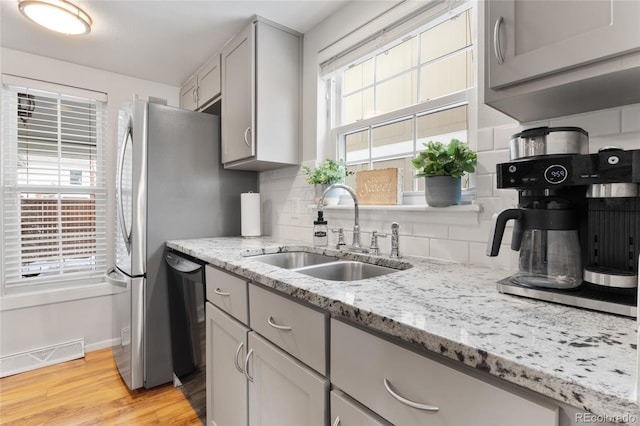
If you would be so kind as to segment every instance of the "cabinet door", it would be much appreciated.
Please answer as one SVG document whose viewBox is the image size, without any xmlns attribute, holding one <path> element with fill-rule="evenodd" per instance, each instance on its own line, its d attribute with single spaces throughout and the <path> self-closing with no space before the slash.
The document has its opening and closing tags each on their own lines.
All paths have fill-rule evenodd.
<svg viewBox="0 0 640 426">
<path fill-rule="evenodd" d="M 182 87 L 180 93 L 180 107 L 184 109 L 192 110 L 196 110 L 198 106 L 197 101 L 197 76 L 194 76 L 186 82 Z"/>
<path fill-rule="evenodd" d="M 224 101 L 222 103 L 222 162 L 227 163 L 255 156 L 255 140 L 253 119 L 254 115 L 254 96 L 255 75 L 254 71 L 255 45 L 255 28 L 253 22 L 244 31 L 239 34 L 222 50 L 222 89 Z"/>
<path fill-rule="evenodd" d="M 492 0 L 487 3 L 486 36 L 486 57 L 488 65 L 488 79 L 490 88 L 498 88 L 600 60 L 631 51 L 640 49 L 640 36 L 638 32 L 638 17 L 640 13 L 640 1 L 594 0 L 542 0 L 538 1 L 520 0 Z"/>
<path fill-rule="evenodd" d="M 202 69 L 198 74 L 198 107 L 202 107 L 211 100 L 219 95 L 221 91 L 221 81 L 220 58 L 219 54 L 213 57 Z"/>
<path fill-rule="evenodd" d="M 391 426 L 391 423 L 386 421 L 339 390 L 333 389 L 330 395 L 331 417 L 331 425 L 336 426 L 362 426 L 366 425 L 379 426 Z"/>
<path fill-rule="evenodd" d="M 252 379 L 249 383 L 249 412 L 250 424 L 255 426 L 266 425 L 296 426 L 303 425 L 326 425 L 327 399 L 329 384 L 327 379 L 314 372 L 252 331 L 249 336 L 250 356 L 246 371 Z"/>
<path fill-rule="evenodd" d="M 243 364 L 246 354 L 248 329 L 209 302 L 206 302 L 206 351 L 207 355 L 206 372 L 207 426 L 234 426 L 247 425 L 247 381 L 244 374 Z"/>
</svg>

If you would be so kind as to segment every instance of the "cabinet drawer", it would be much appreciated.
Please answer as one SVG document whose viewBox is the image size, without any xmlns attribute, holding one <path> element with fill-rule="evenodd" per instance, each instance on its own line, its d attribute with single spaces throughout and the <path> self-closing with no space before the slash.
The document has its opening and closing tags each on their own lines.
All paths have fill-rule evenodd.
<svg viewBox="0 0 640 426">
<path fill-rule="evenodd" d="M 385 426 L 392 426 L 387 422 L 368 409 L 349 397 L 349 396 L 334 388 L 330 394 L 331 418 L 331 425 L 348 426 L 360 426 L 364 425 Z"/>
<path fill-rule="evenodd" d="M 327 314 L 319 312 L 254 285 L 249 284 L 250 327 L 272 342 L 320 373 L 326 376 L 326 344 L 325 339 L 328 322 Z"/>
<path fill-rule="evenodd" d="M 558 408 L 529 400 L 480 380 L 339 321 L 331 320 L 331 382 L 360 402 L 394 424 L 447 425 L 488 425 L 493 424 L 544 425 L 558 425 Z"/>
<path fill-rule="evenodd" d="M 221 309 L 245 324 L 248 324 L 247 282 L 242 279 L 217 269 L 210 266 L 206 266 L 206 295 L 208 300 Z"/>
</svg>

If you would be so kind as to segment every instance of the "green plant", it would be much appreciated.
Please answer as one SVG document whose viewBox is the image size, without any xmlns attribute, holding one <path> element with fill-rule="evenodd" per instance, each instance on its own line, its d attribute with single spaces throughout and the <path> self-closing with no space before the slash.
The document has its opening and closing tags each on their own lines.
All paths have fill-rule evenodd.
<svg viewBox="0 0 640 426">
<path fill-rule="evenodd" d="M 331 184 L 344 182 L 345 177 L 354 173 L 346 169 L 346 166 L 343 160 L 334 161 L 330 159 L 326 159 L 316 167 L 312 169 L 304 164 L 302 167 L 303 172 L 306 176 L 306 181 L 310 184 Z"/>
<path fill-rule="evenodd" d="M 439 176 L 450 176 L 456 178 L 461 177 L 465 172 L 470 173 L 474 172 L 477 164 L 477 154 L 465 143 L 456 139 L 452 139 L 450 143 L 446 145 L 440 142 L 431 141 L 422 144 L 427 148 L 420 152 L 418 156 L 412 160 L 413 166 L 420 171 L 415 177 Z"/>
</svg>

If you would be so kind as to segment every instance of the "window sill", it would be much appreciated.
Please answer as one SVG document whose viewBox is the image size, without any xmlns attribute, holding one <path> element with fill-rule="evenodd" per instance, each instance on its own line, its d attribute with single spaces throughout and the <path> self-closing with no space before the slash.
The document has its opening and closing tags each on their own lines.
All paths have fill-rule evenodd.
<svg viewBox="0 0 640 426">
<path fill-rule="evenodd" d="M 478 204 L 471 204 L 457 205 L 446 207 L 432 207 L 425 204 L 419 205 L 359 205 L 359 210 L 361 213 L 368 212 L 372 214 L 388 212 L 395 213 L 401 213 L 412 216 L 420 215 L 421 219 L 429 223 L 434 223 L 456 225 L 463 225 L 478 224 L 482 206 Z M 353 211 L 353 204 L 324 205 L 323 211 L 342 212 Z M 317 210 L 317 205 L 308 206 L 313 210 Z"/>
<path fill-rule="evenodd" d="M 42 291 L 11 294 L 0 297 L 0 312 L 5 311 L 27 308 L 44 305 L 68 302 L 76 300 L 108 296 L 114 294 L 114 289 L 112 285 L 106 282 L 96 284 L 76 287 L 64 288 Z"/>
</svg>

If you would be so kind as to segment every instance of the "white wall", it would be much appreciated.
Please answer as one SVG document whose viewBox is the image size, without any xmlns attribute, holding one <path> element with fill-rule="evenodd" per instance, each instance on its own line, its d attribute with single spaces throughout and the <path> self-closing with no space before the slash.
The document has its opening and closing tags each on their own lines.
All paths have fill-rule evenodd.
<svg viewBox="0 0 640 426">
<path fill-rule="evenodd" d="M 71 289 L 34 294 L 0 295 L 0 357 L 11 355 L 77 339 L 84 338 L 87 351 L 109 346 L 119 333 L 112 328 L 112 301 L 111 288 L 106 284 L 100 284 L 83 289 Z M 166 99 L 169 105 L 177 106 L 179 102 L 179 88 L 33 55 L 18 51 L 4 48 L 0 51 L 0 72 L 14 75 L 108 93 L 107 163 L 109 181 L 113 181 L 115 173 L 115 160 L 117 145 L 117 115 L 119 106 L 124 102 L 132 99 L 134 94 L 145 100 L 150 96 Z M 109 212 L 114 213 L 114 188 L 108 188 Z M 109 214 L 108 233 L 113 236 L 115 214 Z M 111 244 L 107 252 L 113 253 Z"/>
<path fill-rule="evenodd" d="M 510 233 L 506 232 L 500 254 L 497 258 L 486 257 L 485 252 L 492 216 L 497 210 L 517 205 L 517 191 L 495 189 L 495 164 L 509 160 L 508 142 L 511 135 L 523 129 L 542 125 L 555 126 L 579 126 L 590 133 L 590 148 L 593 153 L 600 146 L 617 145 L 627 149 L 640 148 L 640 104 L 549 120 L 542 122 L 521 124 L 483 104 L 478 104 L 470 120 L 469 143 L 478 150 L 478 165 L 476 178 L 478 203 L 483 207 L 480 214 L 464 213 L 464 220 L 452 219 L 453 214 L 398 211 L 394 210 L 360 211 L 360 226 L 362 231 L 376 230 L 389 233 L 391 221 L 400 222 L 400 248 L 406 254 L 431 257 L 502 268 L 508 270 L 517 268 L 517 254 L 509 249 Z M 261 173 L 260 178 L 260 190 L 265 208 L 263 228 L 266 233 L 281 238 L 304 239 L 311 243 L 313 213 L 310 207 L 313 203 L 314 189 L 306 183 L 298 166 Z M 325 139 L 322 127 L 324 123 L 324 97 L 318 95 L 323 89 L 319 82 L 317 61 L 313 63 L 315 52 L 334 41 L 338 35 L 344 34 L 344 23 L 349 22 L 354 28 L 360 21 L 361 7 L 342 9 L 305 35 L 304 94 L 304 161 L 313 166 L 314 159 L 326 157 L 328 149 L 322 147 Z M 353 225 L 353 211 L 328 210 L 325 214 L 330 228 L 343 227 L 349 231 Z M 478 93 L 481 100 L 484 77 L 482 38 L 474 40 L 478 46 Z M 383 254 L 389 250 L 389 239 L 381 239 L 379 243 Z M 478 2 L 480 17 L 483 12 L 483 2 Z M 482 34 L 482 19 L 478 19 L 480 27 L 478 33 Z M 335 242 L 335 235 L 330 235 L 330 244 Z M 470 219 L 475 223 L 462 224 Z M 366 234 L 361 240 L 368 242 Z"/>
</svg>

